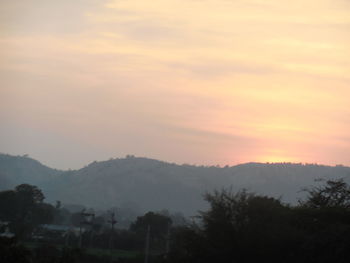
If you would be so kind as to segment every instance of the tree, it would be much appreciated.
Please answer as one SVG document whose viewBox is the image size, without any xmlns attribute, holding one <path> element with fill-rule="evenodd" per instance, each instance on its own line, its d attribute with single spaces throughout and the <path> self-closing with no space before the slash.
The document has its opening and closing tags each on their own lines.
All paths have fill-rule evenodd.
<svg viewBox="0 0 350 263">
<path fill-rule="evenodd" d="M 18 244 L 16 239 L 14 238 L 8 238 L 0 237 L 0 263 L 16 263 L 20 262 L 23 263 L 27 263 L 34 262 L 30 259 L 32 258 L 32 253 L 22 245 Z"/>
<path fill-rule="evenodd" d="M 266 196 L 257 195 L 244 190 L 234 193 L 229 190 L 216 191 L 205 195 L 205 199 L 209 202 L 210 208 L 198 215 L 199 223 L 185 228 L 177 228 L 173 235 L 173 245 L 168 262 L 189 262 L 194 263 L 225 262 L 271 262 L 329 263 L 334 262 L 341 263 L 350 262 L 350 229 L 349 186 L 342 180 L 328 181 L 324 186 L 310 189 L 308 198 L 297 206 L 292 206 L 284 204 L 278 199 Z"/>
<path fill-rule="evenodd" d="M 315 187 L 304 189 L 308 194 L 305 200 L 299 202 L 299 206 L 295 208 L 295 223 L 299 229 L 303 230 L 304 236 L 302 245 L 303 249 L 303 256 L 306 262 L 315 262 L 319 263 L 326 262 L 350 262 L 350 186 L 342 179 L 328 180 L 323 185 Z M 323 182 L 325 180 L 317 180 Z"/>
<path fill-rule="evenodd" d="M 138 246 L 143 247 L 147 232 L 149 226 L 150 230 L 151 246 L 152 248 L 164 251 L 165 249 L 165 243 L 169 228 L 172 222 L 170 218 L 167 216 L 152 212 L 148 212 L 143 216 L 137 217 L 137 221 L 130 225 L 130 231 L 135 233 L 137 241 Z"/>
<path fill-rule="evenodd" d="M 18 185 L 14 190 L 4 191 L 0 192 L 0 220 L 9 221 L 11 230 L 19 237 L 23 237 L 26 236 L 32 232 L 34 228 L 40 224 L 49 223 L 54 219 L 54 207 L 48 204 L 43 203 L 44 198 L 45 198 L 42 192 L 38 187 L 26 184 Z"/>
<path fill-rule="evenodd" d="M 341 208 L 350 209 L 350 186 L 342 179 L 337 179 L 335 180 L 327 180 L 325 185 L 319 187 L 307 188 L 303 190 L 308 193 L 307 200 L 299 202 L 301 206 L 312 208 Z M 322 179 L 317 181 L 323 181 Z"/>
<path fill-rule="evenodd" d="M 45 198 L 44 194 L 42 192 L 37 186 L 26 184 L 22 184 L 15 187 L 15 192 L 19 195 L 17 196 L 23 200 L 20 201 L 24 201 L 24 199 L 26 203 L 36 204 L 38 203 L 42 203 Z"/>
<path fill-rule="evenodd" d="M 206 212 L 201 212 L 200 219 L 202 219 L 204 235 L 208 242 L 209 257 L 213 260 L 217 259 L 221 262 L 236 260 L 237 262 L 254 261 L 260 258 L 268 258 L 270 262 L 282 260 L 284 254 L 296 239 L 291 238 L 289 244 L 282 242 L 288 239 L 293 231 L 288 223 L 288 219 L 291 212 L 289 207 L 282 204 L 280 200 L 270 197 L 257 195 L 244 190 L 234 193 L 230 190 L 223 190 L 221 191 L 216 191 L 212 194 L 206 194 L 205 199 L 210 203 L 210 209 Z"/>
<path fill-rule="evenodd" d="M 296 246 L 298 238 L 290 221 L 292 211 L 289 206 L 282 204 L 280 200 L 275 198 L 259 195 L 243 190 L 235 193 L 230 190 L 224 190 L 207 193 L 204 197 L 210 206 L 208 210 L 199 214 L 197 224 L 182 229 L 178 228 L 175 234 L 175 245 L 170 255 L 170 262 L 176 262 L 175 259 L 180 262 L 253 262 L 257 261 L 280 262 L 293 262 L 294 258 L 291 252 Z"/>
<path fill-rule="evenodd" d="M 36 186 L 31 185 L 27 184 L 22 184 L 15 187 L 15 202 L 16 210 L 18 211 L 15 220 L 20 222 L 27 223 L 31 222 L 38 204 L 42 204 L 43 201 L 45 197 L 44 196 L 41 190 Z"/>
<path fill-rule="evenodd" d="M 8 190 L 0 192 L 0 220 L 5 221 L 10 221 L 14 220 L 15 217 L 17 212 L 16 205 L 16 193 L 12 190 Z"/>
<path fill-rule="evenodd" d="M 171 219 L 167 216 L 152 212 L 148 212 L 143 216 L 137 217 L 137 219 L 135 223 L 131 224 L 130 229 L 131 231 L 140 233 L 145 234 L 146 234 L 148 226 L 152 227 L 151 228 L 151 232 L 153 237 L 157 238 L 164 237 L 166 234 L 171 223 Z"/>
</svg>

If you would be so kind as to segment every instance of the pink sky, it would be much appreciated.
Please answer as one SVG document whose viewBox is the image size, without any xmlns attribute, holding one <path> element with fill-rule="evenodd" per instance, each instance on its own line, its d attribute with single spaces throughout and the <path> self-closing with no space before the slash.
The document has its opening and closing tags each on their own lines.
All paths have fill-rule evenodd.
<svg viewBox="0 0 350 263">
<path fill-rule="evenodd" d="M 49 1 L 45 0 L 13 0 L 0 2 L 0 146 L 0 152 L 20 155 L 27 154 L 55 168 L 78 168 L 94 160 L 101 160 L 133 154 L 179 163 L 232 165 L 248 161 L 271 162 L 284 161 L 350 165 L 350 2 L 345 0 L 308 0 L 304 1 L 258 0 L 110 0 Z"/>
</svg>

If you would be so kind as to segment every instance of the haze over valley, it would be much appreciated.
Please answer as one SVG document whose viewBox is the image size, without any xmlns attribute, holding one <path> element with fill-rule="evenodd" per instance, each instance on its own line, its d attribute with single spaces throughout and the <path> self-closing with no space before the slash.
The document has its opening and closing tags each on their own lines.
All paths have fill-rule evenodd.
<svg viewBox="0 0 350 263">
<path fill-rule="evenodd" d="M 180 165 L 146 158 L 130 156 L 91 163 L 80 169 L 67 171 L 52 169 L 29 157 L 0 154 L 0 190 L 11 189 L 19 184 L 26 183 L 39 186 L 43 190 L 48 201 L 53 203 L 58 199 L 64 204 L 76 204 L 97 209 L 107 209 L 113 207 L 121 207 L 134 209 L 140 214 L 147 211 L 158 211 L 165 209 L 175 212 L 181 212 L 188 216 L 195 215 L 198 210 L 204 210 L 207 206 L 202 196 L 207 192 L 224 188 L 232 188 L 233 192 L 245 188 L 250 191 L 278 198 L 280 197 L 282 201 L 295 204 L 298 199 L 306 196 L 301 190 L 306 187 L 317 185 L 314 179 L 330 179 L 343 178 L 350 183 L 350 167 L 340 166 L 335 167 L 312 164 L 274 163 L 249 163 L 233 166 L 220 167 L 216 166 L 196 166 L 185 164 Z"/>
</svg>

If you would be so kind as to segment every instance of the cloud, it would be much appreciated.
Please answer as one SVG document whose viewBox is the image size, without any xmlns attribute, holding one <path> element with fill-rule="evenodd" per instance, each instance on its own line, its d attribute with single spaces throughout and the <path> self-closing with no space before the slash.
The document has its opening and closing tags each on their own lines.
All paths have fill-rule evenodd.
<svg viewBox="0 0 350 263">
<path fill-rule="evenodd" d="M 177 0 L 59 1 L 27 0 L 0 1 L 1 38 L 0 43 L 0 121 L 12 119 L 12 127 L 43 128 L 50 138 L 68 138 L 79 141 L 82 150 L 91 145 L 103 152 L 123 154 L 132 153 L 172 160 L 181 160 L 209 162 L 219 155 L 227 162 L 231 158 L 230 162 L 262 160 L 269 154 L 328 160 L 321 152 L 333 147 L 332 151 L 341 159 L 345 150 L 335 138 L 345 138 L 350 128 L 347 118 L 349 93 L 347 76 L 350 40 L 348 36 L 350 5 L 344 1 L 316 0 L 286 2 L 275 0 L 211 0 L 199 1 Z M 318 143 L 317 152 L 311 149 Z M 64 143 L 69 149 L 69 142 Z"/>
<path fill-rule="evenodd" d="M 18 0 L 13 0 L 9 1 L 0 1 L 0 14 L 2 26 L 0 32 L 13 35 L 14 34 L 28 35 L 33 34 L 40 35 L 44 34 L 48 35 L 75 34 L 88 30 L 91 25 L 88 24 L 86 18 L 86 13 L 92 10 L 98 11 L 101 6 L 106 1 L 102 0 L 78 0 L 74 1 L 66 0 L 55 1 L 39 0 L 28 0 L 24 1 Z"/>
<path fill-rule="evenodd" d="M 209 61 L 194 57 L 187 63 L 175 63 L 167 65 L 172 69 L 176 69 L 182 71 L 187 71 L 196 76 L 202 79 L 213 78 L 225 76 L 234 76 L 237 74 L 247 74 L 252 75 L 267 74 L 271 74 L 278 71 L 269 65 L 259 65 L 251 63 L 235 61 L 223 60 L 216 60 Z"/>
</svg>

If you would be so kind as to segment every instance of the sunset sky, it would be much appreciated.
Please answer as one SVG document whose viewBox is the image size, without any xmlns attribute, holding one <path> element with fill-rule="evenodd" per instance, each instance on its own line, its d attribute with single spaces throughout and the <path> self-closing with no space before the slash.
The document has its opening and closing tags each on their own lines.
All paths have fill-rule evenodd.
<svg viewBox="0 0 350 263">
<path fill-rule="evenodd" d="M 0 5 L 0 152 L 18 155 L 26 154 L 54 168 L 79 168 L 95 160 L 103 160 L 130 154 L 180 163 L 211 165 L 233 165 L 245 162 L 299 162 L 350 165 L 350 0 L 151 0 L 1 0 Z"/>
</svg>

